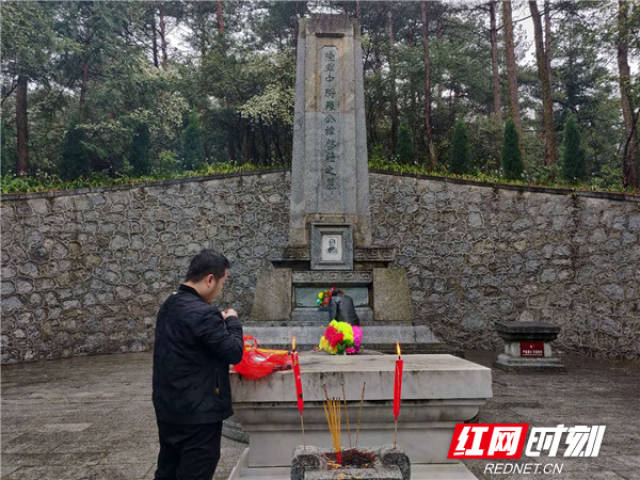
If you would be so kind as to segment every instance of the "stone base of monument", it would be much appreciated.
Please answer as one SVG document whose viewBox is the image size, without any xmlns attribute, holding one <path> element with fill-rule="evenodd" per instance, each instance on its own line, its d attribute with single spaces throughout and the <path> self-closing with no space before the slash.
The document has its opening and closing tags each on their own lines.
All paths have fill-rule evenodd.
<svg viewBox="0 0 640 480">
<path fill-rule="evenodd" d="M 377 448 L 354 448 L 341 451 L 341 464 L 336 463 L 336 454 L 332 451 L 328 451 L 312 446 L 299 446 L 295 449 L 291 467 L 291 480 L 323 480 L 346 479 L 375 480 L 409 480 L 411 476 L 411 467 L 409 459 L 404 452 L 391 446 L 385 446 Z"/>
<path fill-rule="evenodd" d="M 480 408 L 492 395 L 491 369 L 445 353 L 426 355 L 403 355 L 404 365 L 401 409 L 398 421 L 398 448 L 402 449 L 411 462 L 412 478 L 471 479 L 475 478 L 463 464 L 447 459 L 451 439 L 456 424 L 466 422 L 476 417 Z M 354 442 L 363 384 L 366 384 L 359 431 L 359 445 L 378 445 L 392 442 L 394 433 L 393 390 L 396 355 L 372 355 L 334 356 L 319 352 L 305 352 L 300 355 L 302 385 L 305 402 L 304 409 L 305 443 L 328 451 L 332 449 L 332 442 L 322 406 L 325 384 L 330 397 L 341 397 L 344 384 L 350 423 L 348 427 L 343 408 L 342 427 L 342 446 L 349 447 L 349 431 Z M 235 373 L 231 375 L 235 417 L 249 437 L 249 446 L 231 476 L 233 480 L 290 478 L 290 469 L 294 451 L 303 442 L 292 371 L 281 371 L 256 381 L 245 380 Z"/>
<path fill-rule="evenodd" d="M 398 341 L 402 346 L 402 351 L 406 353 L 444 353 L 460 355 L 459 351 L 441 342 L 426 325 L 361 325 L 363 334 L 362 343 L 364 349 L 386 353 L 392 353 L 396 351 L 395 345 Z M 243 325 L 244 334 L 254 336 L 258 341 L 260 346 L 265 348 L 290 349 L 292 336 L 296 336 L 296 341 L 299 350 L 310 351 L 318 344 L 329 322 L 328 317 L 324 323 L 315 325 L 289 322 L 284 325 L 279 322 L 248 322 Z"/>
<path fill-rule="evenodd" d="M 564 372 L 565 368 L 560 358 L 553 355 L 550 342 L 557 338 L 560 328 L 555 326 L 532 322 L 498 322 L 495 327 L 498 334 L 505 342 L 505 351 L 499 355 L 494 366 L 509 371 Z"/>
</svg>

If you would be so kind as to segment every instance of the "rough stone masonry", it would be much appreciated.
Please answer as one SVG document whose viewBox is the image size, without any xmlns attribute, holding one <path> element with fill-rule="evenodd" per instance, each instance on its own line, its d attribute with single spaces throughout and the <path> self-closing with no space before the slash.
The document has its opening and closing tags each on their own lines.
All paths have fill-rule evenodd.
<svg viewBox="0 0 640 480">
<path fill-rule="evenodd" d="M 191 256 L 207 245 L 222 250 L 232 262 L 232 272 L 220 303 L 235 307 L 246 319 L 253 300 L 256 272 L 270 265 L 269 258 L 277 254 L 286 241 L 289 224 L 289 172 L 279 171 L 159 182 L 141 186 L 2 196 L 2 251 L 2 363 L 7 363 L 84 354 L 150 350 L 158 305 L 178 286 Z M 371 229 L 374 243 L 397 246 L 397 265 L 407 268 L 417 322 L 429 325 L 439 338 L 459 348 L 498 349 L 500 342 L 492 325 L 499 320 L 540 320 L 563 327 L 554 347 L 604 357 L 640 358 L 640 196 L 619 194 L 575 193 L 566 190 L 503 186 L 374 173 L 370 175 Z"/>
</svg>

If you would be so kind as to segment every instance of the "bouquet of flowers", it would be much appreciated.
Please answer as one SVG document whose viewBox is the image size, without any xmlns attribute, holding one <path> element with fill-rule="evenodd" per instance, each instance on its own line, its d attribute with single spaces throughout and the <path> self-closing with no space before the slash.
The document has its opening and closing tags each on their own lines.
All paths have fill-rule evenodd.
<svg viewBox="0 0 640 480">
<path fill-rule="evenodd" d="M 336 291 L 336 287 L 332 287 L 331 289 L 324 291 L 319 292 L 316 300 L 316 304 L 320 307 L 324 307 L 328 306 L 330 302 L 333 295 L 338 293 L 343 294 L 345 293 L 341 291 Z"/>
<path fill-rule="evenodd" d="M 362 329 L 358 326 L 352 325 L 346 322 L 339 322 L 334 319 L 330 323 L 320 340 L 319 345 L 319 349 L 327 352 L 331 354 L 355 354 L 360 350 L 362 334 Z"/>
</svg>

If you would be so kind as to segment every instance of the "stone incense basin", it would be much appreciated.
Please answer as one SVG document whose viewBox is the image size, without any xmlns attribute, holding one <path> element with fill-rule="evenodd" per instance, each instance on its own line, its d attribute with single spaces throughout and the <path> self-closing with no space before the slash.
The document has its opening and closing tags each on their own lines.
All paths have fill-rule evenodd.
<svg viewBox="0 0 640 480">
<path fill-rule="evenodd" d="M 339 466 L 333 463 L 336 454 L 313 446 L 298 446 L 295 450 L 291 468 L 291 480 L 346 480 L 350 479 L 369 480 L 409 480 L 411 475 L 410 462 L 408 458 L 401 450 L 395 449 L 391 446 L 386 446 L 375 448 L 363 448 L 342 450 L 343 465 Z"/>
</svg>

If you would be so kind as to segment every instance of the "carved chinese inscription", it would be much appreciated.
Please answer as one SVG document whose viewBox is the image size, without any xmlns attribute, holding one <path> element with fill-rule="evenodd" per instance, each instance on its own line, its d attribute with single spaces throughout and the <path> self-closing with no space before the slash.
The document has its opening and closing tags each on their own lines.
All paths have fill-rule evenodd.
<svg viewBox="0 0 640 480">
<path fill-rule="evenodd" d="M 325 190 L 333 191 L 337 189 L 337 171 L 336 167 L 339 149 L 339 91 L 337 67 L 338 63 L 338 49 L 334 46 L 324 46 L 321 51 L 321 109 L 322 149 L 321 153 L 322 163 L 322 185 Z"/>
</svg>

